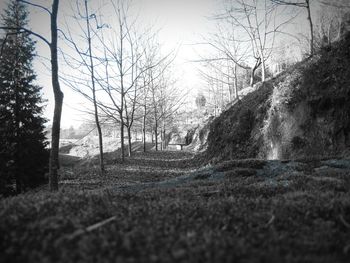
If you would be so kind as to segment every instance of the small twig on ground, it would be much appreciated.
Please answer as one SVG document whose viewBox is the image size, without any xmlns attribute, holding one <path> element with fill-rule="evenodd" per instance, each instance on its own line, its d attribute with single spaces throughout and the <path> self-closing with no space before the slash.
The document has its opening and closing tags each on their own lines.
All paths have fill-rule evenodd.
<svg viewBox="0 0 350 263">
<path fill-rule="evenodd" d="M 265 226 L 266 227 L 267 227 L 273 223 L 275 219 L 275 215 L 272 215 L 270 219 Z"/>
<path fill-rule="evenodd" d="M 344 215 L 339 215 L 340 221 L 342 222 L 344 226 L 350 229 L 350 225 L 345 219 L 343 216 Z"/>
<path fill-rule="evenodd" d="M 115 220 L 116 218 L 116 216 L 114 216 L 109 218 L 94 224 L 84 229 L 79 229 L 74 232 L 65 238 L 71 240 L 85 233 L 87 233 L 97 229 Z"/>
</svg>

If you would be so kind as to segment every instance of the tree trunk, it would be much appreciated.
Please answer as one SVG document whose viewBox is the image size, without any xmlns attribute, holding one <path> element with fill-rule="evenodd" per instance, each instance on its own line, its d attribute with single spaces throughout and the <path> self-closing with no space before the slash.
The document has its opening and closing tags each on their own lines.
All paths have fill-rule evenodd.
<svg viewBox="0 0 350 263">
<path fill-rule="evenodd" d="M 256 68 L 255 67 L 251 70 L 250 79 L 250 86 L 253 87 L 254 83 L 254 79 Z"/>
<path fill-rule="evenodd" d="M 155 141 L 156 151 L 158 151 L 158 124 L 156 119 L 154 131 L 155 135 Z"/>
<path fill-rule="evenodd" d="M 234 86 L 235 99 L 239 99 L 238 96 L 238 90 L 237 75 L 237 66 L 235 63 L 233 69 L 234 70 L 233 75 L 234 75 L 234 79 L 233 88 Z"/>
<path fill-rule="evenodd" d="M 94 113 L 96 128 L 97 126 L 99 145 L 99 149 L 100 157 L 99 155 L 100 167 L 100 175 L 102 176 L 104 173 L 104 165 L 103 146 L 103 141 L 102 132 L 99 120 L 98 114 L 98 110 L 96 100 L 96 91 L 95 84 L 94 69 L 94 65 L 92 57 L 91 44 L 90 25 L 89 21 L 90 17 L 89 16 L 87 4 L 87 0 L 85 0 L 86 21 L 87 25 L 88 48 L 89 54 L 91 72 L 92 90 L 94 109 Z"/>
<path fill-rule="evenodd" d="M 121 125 L 120 129 L 120 133 L 121 147 L 121 157 L 123 163 L 125 159 L 125 155 L 124 146 L 125 148 L 124 141 L 124 123 L 122 114 L 120 114 L 121 121 L 120 125 Z"/>
<path fill-rule="evenodd" d="M 146 152 L 146 108 L 145 106 L 145 110 L 143 118 L 143 151 Z"/>
<path fill-rule="evenodd" d="M 160 131 L 160 150 L 163 151 L 164 150 L 163 145 L 164 138 L 163 137 L 163 129 L 161 124 Z"/>
<path fill-rule="evenodd" d="M 164 151 L 164 136 L 162 127 L 160 133 L 161 137 L 161 141 L 160 145 L 161 147 L 161 151 Z"/>
<path fill-rule="evenodd" d="M 229 101 L 232 102 L 233 100 L 233 84 L 229 83 L 228 86 L 229 84 Z"/>
<path fill-rule="evenodd" d="M 165 123 L 163 120 L 163 126 L 162 130 L 163 138 L 162 143 L 163 141 L 163 150 L 167 149 L 166 148 L 166 132 L 165 127 Z"/>
<path fill-rule="evenodd" d="M 124 40 L 123 33 L 123 26 L 119 21 L 120 46 L 120 50 L 121 50 L 120 54 L 119 61 L 120 83 L 120 89 L 121 87 L 120 96 L 120 113 L 119 111 L 120 117 L 120 122 L 121 128 L 120 126 L 121 144 L 121 157 L 123 163 L 125 159 L 124 138 L 124 121 L 123 117 L 124 105 L 124 95 L 125 97 L 124 90 L 124 80 L 123 61 L 123 38 Z"/>
<path fill-rule="evenodd" d="M 265 60 L 263 56 L 262 55 L 261 64 L 261 72 L 262 74 L 261 81 L 264 82 L 266 78 L 265 73 L 266 73 L 266 69 Z"/>
<path fill-rule="evenodd" d="M 227 80 L 228 84 L 229 96 L 229 102 L 232 102 L 233 100 L 233 84 L 231 82 L 230 72 L 230 68 L 228 64 L 227 66 Z"/>
<path fill-rule="evenodd" d="M 64 95 L 60 89 L 58 73 L 57 45 L 57 16 L 58 10 L 59 0 L 54 0 L 52 5 L 51 22 L 51 42 L 50 47 L 51 57 L 52 79 L 52 83 L 55 103 L 53 119 L 52 130 L 52 136 L 50 157 L 49 170 L 49 185 L 51 191 L 58 191 L 58 180 L 59 158 L 59 150 L 60 130 L 61 114 L 62 110 L 63 98 Z"/>
<path fill-rule="evenodd" d="M 251 71 L 250 81 L 250 85 L 251 87 L 255 84 L 255 80 L 254 79 L 255 73 L 259 66 L 260 66 L 261 62 L 260 58 L 258 59 L 257 59 L 255 64 Z"/>
<path fill-rule="evenodd" d="M 308 12 L 307 19 L 309 20 L 310 32 L 310 56 L 313 56 L 314 54 L 314 40 L 313 25 L 311 17 L 310 2 L 310 0 L 305 0 L 306 2 L 307 14 Z"/>
<path fill-rule="evenodd" d="M 131 137 L 131 127 L 129 127 L 127 128 L 128 138 L 128 155 L 130 158 L 132 154 L 132 150 Z"/>
</svg>

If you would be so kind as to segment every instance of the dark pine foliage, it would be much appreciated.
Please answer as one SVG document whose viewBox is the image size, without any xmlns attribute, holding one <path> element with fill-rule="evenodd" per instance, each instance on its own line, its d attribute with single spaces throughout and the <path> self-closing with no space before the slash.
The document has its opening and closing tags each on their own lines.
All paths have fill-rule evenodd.
<svg viewBox="0 0 350 263">
<path fill-rule="evenodd" d="M 27 21 L 28 13 L 24 5 L 16 1 L 11 1 L 9 4 L 2 17 L 2 22 L 3 26 L 8 28 L 0 40 L 1 47 L 0 62 L 0 194 L 8 194 L 11 189 L 15 189 L 17 193 L 22 191 L 29 187 L 36 186 L 44 181 L 45 170 L 48 162 L 48 153 L 45 147 L 45 141 L 44 126 L 45 120 L 42 116 L 43 106 L 43 101 L 41 97 L 41 87 L 34 84 L 37 75 L 33 72 L 32 62 L 35 54 L 34 49 L 35 42 L 30 37 L 28 33 L 20 33 L 16 28 L 27 26 Z"/>
</svg>

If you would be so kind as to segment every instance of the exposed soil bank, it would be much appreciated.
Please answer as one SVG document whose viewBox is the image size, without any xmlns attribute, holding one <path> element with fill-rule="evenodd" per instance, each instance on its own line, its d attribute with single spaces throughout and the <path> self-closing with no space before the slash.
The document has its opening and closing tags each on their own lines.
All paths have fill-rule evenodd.
<svg viewBox="0 0 350 263">
<path fill-rule="evenodd" d="M 217 161 L 228 159 L 253 158 L 286 159 L 315 156 L 349 156 L 350 149 L 350 33 L 344 39 L 311 58 L 299 63 L 277 76 L 263 83 L 259 83 L 254 87 L 254 91 L 248 94 L 239 102 L 235 104 L 211 123 L 208 139 L 207 159 Z"/>
</svg>

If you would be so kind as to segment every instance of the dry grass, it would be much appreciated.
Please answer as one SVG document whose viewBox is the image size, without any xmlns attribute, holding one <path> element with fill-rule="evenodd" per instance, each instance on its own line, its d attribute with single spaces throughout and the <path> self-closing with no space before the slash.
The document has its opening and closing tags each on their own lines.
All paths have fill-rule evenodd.
<svg viewBox="0 0 350 263">
<path fill-rule="evenodd" d="M 0 257 L 2 262 L 233 262 L 348 262 L 349 254 L 348 250 L 350 230 L 346 223 L 350 221 L 350 191 L 349 161 L 343 160 L 324 161 L 264 162 L 257 160 L 232 161 L 203 168 L 197 170 L 195 161 L 190 154 L 181 152 L 138 154 L 128 161 L 128 165 L 114 164 L 108 166 L 108 174 L 101 178 L 79 166 L 73 168 L 75 178 L 65 180 L 78 183 L 60 187 L 60 192 L 52 194 L 43 190 L 0 201 Z M 69 238 L 75 232 L 112 217 L 116 217 L 92 231 L 80 234 L 73 238 Z"/>
</svg>

